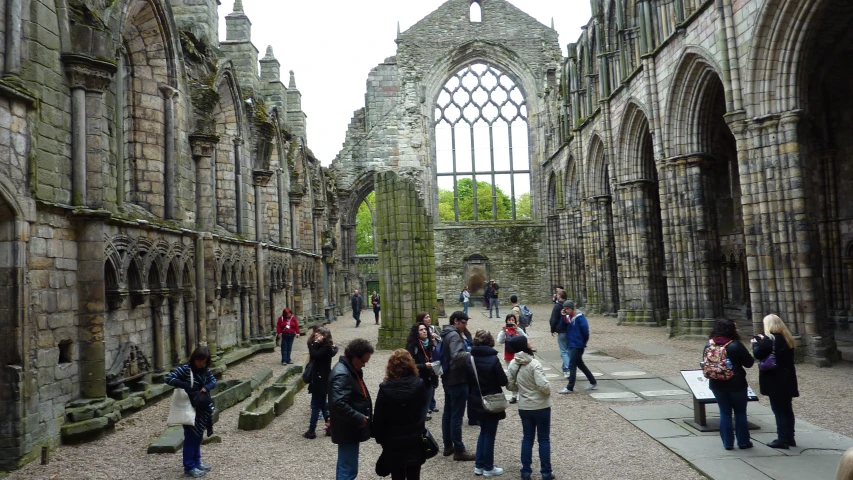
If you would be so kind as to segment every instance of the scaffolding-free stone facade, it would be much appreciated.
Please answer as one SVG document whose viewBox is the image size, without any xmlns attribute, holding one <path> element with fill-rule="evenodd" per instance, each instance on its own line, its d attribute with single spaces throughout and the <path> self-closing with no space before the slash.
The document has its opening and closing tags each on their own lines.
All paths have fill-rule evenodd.
<svg viewBox="0 0 853 480">
<path fill-rule="evenodd" d="M 217 1 L 120 0 L 115 2 L 14 0 L 3 3 L 0 93 L 0 360 L 0 471 L 11 469 L 59 443 L 79 441 L 104 433 L 127 411 L 169 392 L 161 375 L 185 360 L 197 345 L 208 345 L 221 372 L 227 356 L 268 344 L 277 317 L 286 306 L 307 322 L 333 317 L 335 276 L 333 227 L 336 223 L 334 182 L 307 147 L 305 115 L 293 72 L 285 86 L 272 48 L 260 60 L 251 40 L 251 23 L 239 0 L 226 20 L 227 40 L 219 43 Z"/>
</svg>

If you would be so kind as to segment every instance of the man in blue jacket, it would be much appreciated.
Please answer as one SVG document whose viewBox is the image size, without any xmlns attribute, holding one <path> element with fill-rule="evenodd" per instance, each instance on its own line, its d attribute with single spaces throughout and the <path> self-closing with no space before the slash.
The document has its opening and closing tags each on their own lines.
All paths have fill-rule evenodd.
<svg viewBox="0 0 853 480">
<path fill-rule="evenodd" d="M 593 390 L 597 388 L 597 381 L 583 361 L 582 357 L 589 338 L 589 325 L 587 320 L 581 312 L 575 309 L 574 303 L 567 299 L 563 304 L 563 314 L 561 320 L 565 325 L 566 331 L 566 340 L 569 352 L 569 372 L 568 385 L 558 392 L 561 394 L 567 394 L 574 393 L 574 386 L 576 379 L 576 373 L 579 367 L 590 382 L 585 390 Z"/>
</svg>

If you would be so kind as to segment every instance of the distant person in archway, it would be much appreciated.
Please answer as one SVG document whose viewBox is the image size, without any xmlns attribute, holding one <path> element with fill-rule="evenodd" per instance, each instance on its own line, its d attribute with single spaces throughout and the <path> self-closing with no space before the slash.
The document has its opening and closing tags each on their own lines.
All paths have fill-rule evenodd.
<svg viewBox="0 0 853 480">
<path fill-rule="evenodd" d="M 364 305 L 363 298 L 359 293 L 359 292 L 356 288 L 352 297 L 351 302 L 353 317 L 356 321 L 356 327 L 360 327 L 360 315 L 363 310 Z"/>
<path fill-rule="evenodd" d="M 379 325 L 380 313 L 380 297 L 376 290 L 374 290 L 371 300 L 373 310 L 375 318 L 375 325 Z"/>
<path fill-rule="evenodd" d="M 468 309 L 470 301 L 470 293 L 467 285 L 463 287 L 463 288 L 460 294 L 460 300 L 463 305 L 463 312 L 468 316 Z"/>
<path fill-rule="evenodd" d="M 492 310 L 494 307 L 495 313 L 495 317 L 500 318 L 498 298 L 499 292 L 499 286 L 493 278 L 489 283 L 489 284 L 486 288 L 486 295 L 488 299 L 489 306 L 489 310 L 490 318 L 492 318 Z"/>
</svg>

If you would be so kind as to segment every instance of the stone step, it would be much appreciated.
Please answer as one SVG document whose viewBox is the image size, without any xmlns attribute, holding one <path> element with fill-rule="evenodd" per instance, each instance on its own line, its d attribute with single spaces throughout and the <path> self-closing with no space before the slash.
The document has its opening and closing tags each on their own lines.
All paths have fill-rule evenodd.
<svg viewBox="0 0 853 480">
<path fill-rule="evenodd" d="M 839 346 L 838 349 L 841 355 L 841 360 L 849 362 L 853 362 L 853 346 Z"/>
<path fill-rule="evenodd" d="M 184 440 L 184 432 L 182 426 L 178 425 L 174 426 L 169 426 L 154 442 L 150 444 L 147 450 L 147 454 L 166 453 L 175 453 L 181 450 Z"/>
</svg>

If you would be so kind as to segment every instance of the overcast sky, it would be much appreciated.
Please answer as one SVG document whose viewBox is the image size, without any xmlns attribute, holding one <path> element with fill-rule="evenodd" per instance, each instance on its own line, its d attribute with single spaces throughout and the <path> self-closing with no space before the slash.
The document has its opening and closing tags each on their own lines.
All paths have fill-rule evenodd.
<svg viewBox="0 0 853 480">
<path fill-rule="evenodd" d="M 281 64 L 282 80 L 287 83 L 288 70 L 295 70 L 297 86 L 302 94 L 304 110 L 308 117 L 308 145 L 325 166 L 330 164 L 341 148 L 353 111 L 363 107 L 367 76 L 372 68 L 396 53 L 395 39 L 398 20 L 403 32 L 443 4 L 445 0 L 243 0 L 244 10 L 252 23 L 252 39 L 262 58 L 268 45 L 272 45 L 276 57 Z M 548 26 L 553 18 L 564 54 L 566 45 L 577 40 L 581 32 L 580 27 L 588 22 L 590 17 L 590 0 L 510 0 L 513 4 Z M 234 0 L 220 0 L 220 39 L 225 40 L 225 16 L 233 10 Z"/>
</svg>

